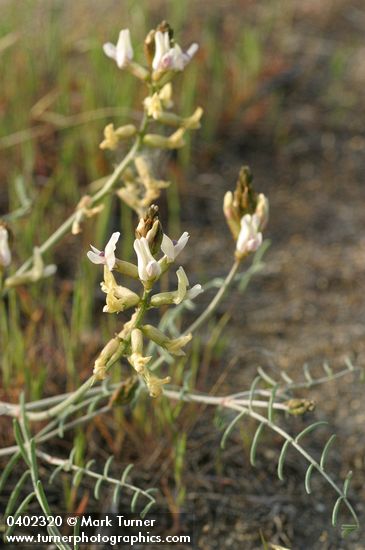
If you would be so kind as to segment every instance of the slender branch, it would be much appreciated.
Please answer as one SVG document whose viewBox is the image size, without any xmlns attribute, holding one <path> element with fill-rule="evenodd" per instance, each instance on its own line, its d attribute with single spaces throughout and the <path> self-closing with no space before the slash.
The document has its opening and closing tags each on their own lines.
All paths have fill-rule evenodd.
<svg viewBox="0 0 365 550">
<path fill-rule="evenodd" d="M 120 480 L 103 475 L 70 463 L 66 458 L 66 460 L 54 457 L 42 451 L 37 450 L 36 453 L 38 457 L 47 462 L 53 466 L 62 466 L 67 467 L 67 471 L 71 470 L 75 472 L 83 471 L 84 474 L 92 478 L 99 480 L 103 480 L 108 483 L 115 485 L 119 485 L 125 487 L 133 492 L 137 492 L 142 495 L 150 501 L 155 502 L 155 498 L 149 493 L 127 482 L 120 483 L 122 482 Z"/>
<path fill-rule="evenodd" d="M 200 394 L 183 393 L 182 387 L 179 391 L 166 389 L 163 394 L 171 399 L 178 400 L 189 401 L 203 403 L 210 405 L 225 406 L 229 403 L 233 402 L 239 406 L 249 405 L 250 400 L 236 399 L 233 395 L 223 396 L 212 396 Z M 63 425 L 62 430 L 64 432 L 86 422 L 99 415 L 108 412 L 112 406 L 106 405 Z M 46 426 L 42 431 L 35 435 L 35 441 L 38 443 L 45 442 L 60 433 L 57 427 L 51 431 Z M 17 445 L 0 449 L 0 457 L 10 455 L 17 451 L 18 447 Z M 262 408 L 268 408 L 268 401 L 257 400 L 253 400 L 252 405 Z M 119 384 L 114 384 L 104 394 L 105 398 L 110 397 L 114 392 L 118 388 Z M 283 403 L 274 403 L 273 408 L 284 411 L 288 410 L 288 406 Z M 14 410 L 12 416 L 17 417 L 20 413 L 20 408 L 19 406 Z M 84 405 L 86 406 L 91 401 L 87 400 L 79 405 L 80 409 Z M 89 391 L 88 396 L 91 392 L 98 393 L 95 391 L 101 387 Z M 29 411 L 26 416 L 29 417 Z"/>
<path fill-rule="evenodd" d="M 123 172 L 131 161 L 132 161 L 142 144 L 144 134 L 147 126 L 147 118 L 144 114 L 140 127 L 139 132 L 132 146 L 127 154 L 115 169 L 114 171 L 106 181 L 102 188 L 91 197 L 91 206 L 96 204 L 102 200 L 111 190 L 118 181 Z M 77 212 L 73 212 L 53 234 L 39 247 L 41 254 L 43 254 L 51 248 L 70 230 L 77 214 Z M 13 276 L 15 277 L 24 273 L 27 269 L 31 267 L 33 261 L 33 257 L 30 257 L 20 266 Z M 4 293 L 7 292 L 5 288 Z"/>
<path fill-rule="evenodd" d="M 240 261 L 236 259 L 231 268 L 222 285 L 208 306 L 200 316 L 190 325 L 184 330 L 184 335 L 197 330 L 205 323 L 214 312 L 219 304 L 223 298 L 225 293 L 234 279 L 237 271 L 240 265 Z"/>
<path fill-rule="evenodd" d="M 343 377 L 351 373 L 363 371 L 363 367 L 354 366 L 352 370 L 344 369 L 336 373 L 318 378 L 314 378 L 309 386 L 308 382 L 302 382 L 286 384 L 281 387 L 279 386 L 276 393 L 277 398 L 281 397 L 289 390 L 294 390 L 303 388 L 307 389 L 310 387 L 323 384 Z M 44 398 L 36 401 L 26 403 L 26 410 L 29 412 L 39 408 L 44 410 L 44 407 L 62 402 L 74 393 L 71 392 Z M 18 418 L 20 413 L 19 405 L 6 402 L 0 401 L 0 416 L 3 415 Z M 104 388 L 99 385 L 88 390 L 85 397 L 89 397 L 96 396 L 105 392 Z M 230 397 L 236 399 L 249 397 L 252 391 L 248 390 L 246 391 L 238 392 L 234 394 L 230 394 Z M 256 396 L 270 397 L 272 391 L 261 389 L 255 389 L 254 394 Z M 109 396 L 114 390 L 118 388 L 119 383 L 109 386 L 110 392 L 104 393 Z"/>
<path fill-rule="evenodd" d="M 65 432 L 72 428 L 83 424 L 87 422 L 96 416 L 103 414 L 109 411 L 111 407 L 107 404 L 106 406 L 85 415 L 74 420 L 64 424 L 63 428 L 63 432 Z M 42 443 L 50 439 L 59 434 L 59 429 L 57 428 L 51 431 L 47 431 L 46 428 L 50 425 L 47 425 L 44 430 L 44 432 L 40 432 L 34 436 L 36 443 Z M 11 455 L 18 451 L 19 447 L 16 445 L 0 449 L 0 457 L 5 456 Z"/>
</svg>

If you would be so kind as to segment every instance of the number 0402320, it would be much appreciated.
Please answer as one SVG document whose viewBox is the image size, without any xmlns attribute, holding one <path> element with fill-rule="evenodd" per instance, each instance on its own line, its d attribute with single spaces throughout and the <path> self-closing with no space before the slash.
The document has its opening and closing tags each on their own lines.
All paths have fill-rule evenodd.
<svg viewBox="0 0 365 550">
<path fill-rule="evenodd" d="M 62 517 L 58 515 L 56 516 L 46 516 L 38 515 L 40 516 L 32 515 L 21 515 L 17 517 L 10 515 L 6 517 L 6 522 L 7 526 L 11 527 L 15 525 L 19 526 L 30 527 L 40 527 L 55 526 L 60 527 L 63 522 Z"/>
</svg>

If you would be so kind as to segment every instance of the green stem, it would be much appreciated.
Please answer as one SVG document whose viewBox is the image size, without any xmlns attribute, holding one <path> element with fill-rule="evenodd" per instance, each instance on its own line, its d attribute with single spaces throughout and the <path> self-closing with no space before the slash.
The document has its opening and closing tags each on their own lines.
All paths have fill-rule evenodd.
<svg viewBox="0 0 365 550">
<path fill-rule="evenodd" d="M 40 421 L 55 417 L 59 415 L 85 395 L 94 384 L 97 379 L 96 375 L 92 375 L 74 392 L 69 395 L 65 400 L 45 411 L 33 412 L 28 412 L 27 417 L 29 421 Z M 144 290 L 141 302 L 138 308 L 135 320 L 127 338 L 121 342 L 121 345 L 118 350 L 109 360 L 106 365 L 106 372 L 122 357 L 128 347 L 130 340 L 130 334 L 133 328 L 140 326 L 144 316 L 148 308 L 149 302 L 150 291 Z"/>
<path fill-rule="evenodd" d="M 205 323 L 214 312 L 217 307 L 223 298 L 225 293 L 232 282 L 235 276 L 240 264 L 240 260 L 235 260 L 235 261 L 231 268 L 222 285 L 217 293 L 204 312 L 184 331 L 184 335 L 197 330 Z"/>
</svg>

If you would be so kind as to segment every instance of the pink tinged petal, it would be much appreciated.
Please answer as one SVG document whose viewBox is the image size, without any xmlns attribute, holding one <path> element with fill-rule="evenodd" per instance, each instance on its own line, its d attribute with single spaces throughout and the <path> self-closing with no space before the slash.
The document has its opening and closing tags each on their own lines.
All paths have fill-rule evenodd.
<svg viewBox="0 0 365 550">
<path fill-rule="evenodd" d="M 104 253 L 92 245 L 90 243 L 90 247 L 95 254 L 104 255 Z"/>
<path fill-rule="evenodd" d="M 167 257 L 170 262 L 174 261 L 175 257 L 175 248 L 173 242 L 168 236 L 164 234 L 163 237 L 161 245 L 161 249 L 162 251 Z"/>
<path fill-rule="evenodd" d="M 169 49 L 164 55 L 161 59 L 160 64 L 161 68 L 165 70 L 169 69 L 178 71 L 182 71 L 184 68 L 184 55 L 179 45 L 176 44 L 174 47 Z"/>
<path fill-rule="evenodd" d="M 256 237 L 251 239 L 247 242 L 247 250 L 253 252 L 257 250 L 261 245 L 263 240 L 262 233 L 258 233 Z"/>
<path fill-rule="evenodd" d="M 110 58 L 116 60 L 116 49 L 115 45 L 109 42 L 103 45 L 103 50 L 106 55 Z"/>
<path fill-rule="evenodd" d="M 173 62 L 173 58 L 171 53 L 166 53 L 161 59 L 159 63 L 159 68 L 163 70 L 167 70 L 171 68 L 172 68 Z"/>
<path fill-rule="evenodd" d="M 105 264 L 105 257 L 95 253 L 96 252 L 89 251 L 88 253 L 87 251 L 87 256 L 90 261 L 95 264 Z"/>
<path fill-rule="evenodd" d="M 153 279 L 157 277 L 161 274 L 161 268 L 159 264 L 154 260 L 149 262 L 148 263 L 146 267 L 146 271 L 148 275 L 151 279 Z"/>
<path fill-rule="evenodd" d="M 252 252 L 258 249 L 262 242 L 262 233 L 258 233 L 259 223 L 259 218 L 255 215 L 252 216 L 247 213 L 241 220 L 241 229 L 238 237 L 237 242 L 236 248 L 239 253 L 244 254 L 248 252 Z"/>
</svg>

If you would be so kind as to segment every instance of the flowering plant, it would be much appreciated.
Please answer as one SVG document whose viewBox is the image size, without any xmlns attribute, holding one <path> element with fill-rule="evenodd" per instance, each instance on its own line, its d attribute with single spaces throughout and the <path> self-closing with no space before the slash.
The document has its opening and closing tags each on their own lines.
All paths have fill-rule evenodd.
<svg viewBox="0 0 365 550">
<path fill-rule="evenodd" d="M 175 315 L 181 314 L 185 306 L 191 307 L 205 289 L 200 283 L 191 285 L 183 267 L 179 265 L 176 270 L 177 281 L 172 289 L 157 287 L 188 245 L 189 235 L 185 230 L 176 241 L 165 233 L 156 202 L 169 182 L 158 179 L 151 169 L 148 152 L 150 148 L 167 151 L 183 147 L 185 133 L 199 128 L 203 110 L 199 107 L 187 118 L 173 112 L 173 80 L 178 73 L 185 70 L 199 48 L 194 42 L 185 52 L 175 41 L 171 27 L 165 21 L 149 32 L 144 42 L 146 62 L 142 65 L 135 60 L 129 29 L 121 29 L 116 46 L 109 42 L 104 45 L 104 53 L 116 62 L 117 68 L 128 71 L 143 83 L 147 91 L 142 103 L 143 113 L 139 127 L 132 124 L 114 127 L 114 123 L 107 123 L 100 146 L 102 150 L 118 151 L 122 142 L 133 140 L 129 150 L 100 189 L 93 194 L 82 197 L 71 216 L 39 247 L 35 247 L 33 255 L 13 273 L 11 242 L 8 225 L 1 223 L 0 228 L 0 272 L 3 297 L 20 285 L 40 282 L 55 273 L 56 265 L 44 265 L 43 255 L 67 233 L 79 234 L 87 220 L 99 215 L 104 206 L 103 201 L 111 192 L 137 214 L 134 243 L 135 263 L 119 258 L 119 243 L 125 236 L 119 231 L 113 232 L 102 251 L 92 245 L 86 254 L 91 263 L 103 266 L 103 277 L 100 285 L 105 297 L 103 312 L 110 315 L 130 311 L 130 318 L 120 323 L 119 330 L 109 339 L 96 356 L 90 376 L 74 391 L 66 395 L 57 395 L 26 404 L 23 396 L 20 404 L 1 403 L 2 413 L 14 418 L 15 446 L 0 450 L 0 456 L 13 455 L 0 480 L 0 490 L 15 464 L 22 458 L 34 490 L 19 506 L 15 515 L 26 509 L 32 499 L 36 499 L 43 512 L 50 515 L 50 508 L 37 465 L 39 459 L 57 468 L 54 472 L 71 471 L 75 476 L 87 475 L 96 480 L 95 495 L 99 496 L 101 482 L 111 483 L 117 490 L 125 486 L 134 494 L 132 505 L 141 494 L 146 501 L 143 513 L 147 512 L 155 500 L 150 490 L 143 490 L 126 481 L 129 470 L 125 470 L 121 480 L 108 476 L 111 459 L 106 462 L 103 474 L 92 472 L 89 465 L 82 467 L 75 463 L 75 451 L 66 459 L 58 459 L 42 451 L 38 446 L 55 435 L 91 420 L 95 415 L 108 412 L 111 407 L 130 404 L 137 392 L 147 391 L 150 397 L 184 401 L 193 401 L 223 408 L 236 414 L 227 426 L 222 439 L 223 447 L 236 422 L 246 415 L 256 420 L 258 427 L 252 442 L 250 458 L 254 465 L 258 441 L 265 426 L 285 440 L 278 460 L 278 477 L 282 479 L 286 454 L 289 444 L 307 460 L 306 488 L 310 493 L 310 482 L 313 471 L 317 471 L 338 494 L 333 515 L 335 525 L 340 504 L 345 505 L 352 517 L 352 524 L 342 526 L 346 532 L 356 529 L 360 523 L 347 495 L 351 475 L 347 476 L 343 490 L 336 484 L 326 470 L 325 461 L 332 438 L 326 444 L 318 462 L 299 443 L 301 436 L 317 427 L 321 422 L 312 424 L 294 438 L 274 421 L 274 412 L 283 411 L 290 415 L 300 415 L 314 411 L 312 400 L 291 397 L 290 392 L 297 386 L 292 382 L 273 381 L 262 369 L 249 390 L 222 397 L 201 394 L 191 389 L 170 387 L 175 380 L 172 367 L 162 374 L 158 372 L 164 363 L 174 364 L 174 358 L 189 354 L 189 343 L 200 328 L 205 326 L 229 288 L 254 272 L 239 273 L 243 262 L 252 257 L 256 268 L 263 251 L 263 233 L 268 223 L 269 205 L 267 197 L 253 189 L 251 171 L 246 167 L 241 168 L 235 190 L 226 192 L 223 202 L 223 212 L 232 235 L 232 265 L 226 276 L 218 281 L 218 290 L 206 307 L 185 330 L 169 334 L 164 323 L 172 307 Z M 124 360 L 130 370 L 130 376 L 108 387 L 107 380 L 114 366 Z M 162 321 L 152 324 L 147 318 L 154 309 L 162 312 Z M 13 491 L 10 508 L 16 503 L 24 475 Z M 70 422 L 64 421 L 68 416 L 84 409 L 88 412 Z M 49 422 L 38 431 L 32 426 L 41 421 Z M 268 412 L 264 415 L 256 411 L 261 408 Z M 166 127 L 175 129 L 167 136 Z"/>
</svg>

